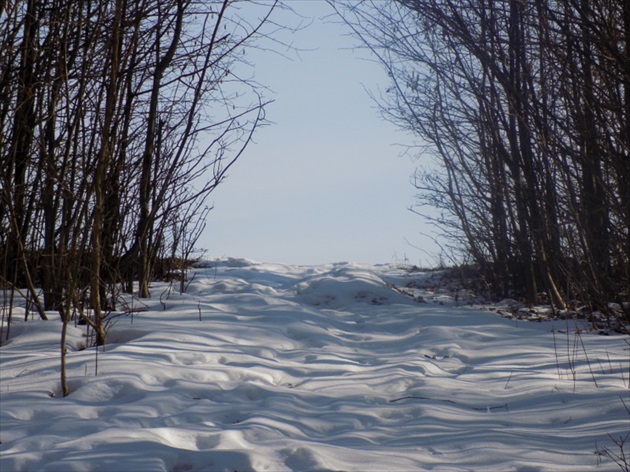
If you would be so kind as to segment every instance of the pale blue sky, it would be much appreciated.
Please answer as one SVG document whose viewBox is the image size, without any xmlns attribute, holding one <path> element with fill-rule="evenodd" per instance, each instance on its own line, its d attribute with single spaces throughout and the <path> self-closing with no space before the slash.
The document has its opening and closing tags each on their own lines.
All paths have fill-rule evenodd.
<svg viewBox="0 0 630 472">
<path fill-rule="evenodd" d="M 381 118 L 366 90 L 376 91 L 387 86 L 387 76 L 378 65 L 370 60 L 367 51 L 352 49 L 356 42 L 343 26 L 321 18 L 331 13 L 330 8 L 323 0 L 298 0 L 290 3 L 296 12 L 314 20 L 308 28 L 282 37 L 302 51 L 299 58 L 290 60 L 269 52 L 256 51 L 248 59 L 255 64 L 255 79 L 273 90 L 265 94 L 276 101 L 267 107 L 267 117 L 274 123 L 259 130 L 255 141 L 230 171 L 228 179 L 209 198 L 216 208 L 208 215 L 207 228 L 197 245 L 207 249 L 206 257 L 228 256 L 291 264 L 314 264 L 346 261 L 380 263 L 399 261 L 407 257 L 410 263 L 428 265 L 434 262 L 428 255 L 410 246 L 406 240 L 433 253 L 437 252 L 434 243 L 419 234 L 431 232 L 431 228 L 408 209 L 414 202 L 415 191 L 409 181 L 417 163 L 401 155 L 412 139 Z M 276 22 L 283 23 L 282 13 L 275 17 Z M 295 24 L 295 17 L 286 20 Z"/>
</svg>

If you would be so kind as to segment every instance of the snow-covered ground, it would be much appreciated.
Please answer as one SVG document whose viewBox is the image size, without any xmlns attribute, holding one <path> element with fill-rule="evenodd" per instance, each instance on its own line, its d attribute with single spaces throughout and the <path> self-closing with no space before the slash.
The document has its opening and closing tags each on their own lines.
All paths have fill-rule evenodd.
<svg viewBox="0 0 630 472">
<path fill-rule="evenodd" d="M 223 258 L 198 269 L 183 296 L 165 282 L 152 285 L 153 299 L 128 301 L 135 313 L 115 317 L 104 353 L 90 346 L 83 326 L 71 327 L 68 356 L 70 396 L 61 397 L 59 378 L 59 322 L 14 319 L 10 339 L 0 349 L 0 471 L 95 471 L 118 472 L 163 471 L 301 471 L 324 470 L 365 471 L 612 471 L 621 469 L 605 452 L 622 453 L 614 443 L 630 433 L 629 337 L 605 336 L 578 330 L 574 322 L 526 322 L 506 319 L 478 307 L 461 307 L 447 294 L 423 292 L 426 303 L 418 303 L 391 286 L 420 285 L 425 274 L 405 272 L 391 265 L 373 266 L 346 263 L 305 268 Z M 623 452 L 630 458 L 630 437 Z"/>
</svg>

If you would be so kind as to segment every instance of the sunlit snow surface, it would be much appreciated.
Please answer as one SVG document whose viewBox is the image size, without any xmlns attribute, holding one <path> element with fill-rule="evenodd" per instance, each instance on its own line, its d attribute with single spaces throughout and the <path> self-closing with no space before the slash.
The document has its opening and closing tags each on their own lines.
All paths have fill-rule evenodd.
<svg viewBox="0 0 630 472">
<path fill-rule="evenodd" d="M 426 303 L 419 303 L 391 288 L 391 284 L 401 287 L 428 275 L 405 272 L 395 267 L 349 264 L 297 267 L 224 258 L 197 269 L 184 295 L 166 283 L 153 284 L 151 300 L 128 300 L 135 315 L 119 315 L 109 331 L 108 346 L 98 353 L 98 376 L 95 348 L 78 349 L 87 343 L 84 326 L 71 327 L 68 356 L 70 396 L 61 397 L 59 379 L 59 321 L 23 321 L 18 308 L 9 339 L 0 349 L 0 471 L 95 471 L 118 472 L 163 471 L 300 471 L 323 470 L 368 471 L 554 471 L 619 470 L 618 466 L 601 451 L 619 452 L 611 438 L 625 437 L 630 428 L 628 371 L 629 355 L 628 337 L 578 332 L 573 322 L 528 323 L 505 319 L 478 307 L 459 307 L 451 297 L 425 292 Z"/>
</svg>

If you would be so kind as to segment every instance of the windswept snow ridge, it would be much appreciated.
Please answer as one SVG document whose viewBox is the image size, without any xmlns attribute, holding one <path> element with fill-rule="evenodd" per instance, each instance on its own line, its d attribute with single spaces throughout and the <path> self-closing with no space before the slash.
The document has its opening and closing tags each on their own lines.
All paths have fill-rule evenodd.
<svg viewBox="0 0 630 472">
<path fill-rule="evenodd" d="M 60 397 L 58 350 L 60 322 L 14 319 L 10 339 L 0 349 L 0 471 L 97 471 L 120 472 L 163 471 L 301 471 L 324 470 L 367 471 L 604 471 L 619 469 L 604 451 L 620 452 L 612 440 L 629 434 L 629 338 L 588 334 L 567 323 L 527 323 L 506 319 L 478 308 L 458 307 L 452 299 L 425 294 L 428 303 L 419 303 L 394 289 L 424 276 L 388 265 L 374 266 L 347 263 L 309 267 L 264 264 L 238 259 L 211 260 L 198 270 L 183 296 L 164 283 L 153 285 L 153 300 L 128 300 L 129 306 L 145 310 L 117 318 L 109 332 L 109 344 L 98 352 L 98 376 L 95 348 L 80 349 L 88 343 L 83 326 L 70 329 L 71 352 L 68 357 L 70 396 Z"/>
</svg>

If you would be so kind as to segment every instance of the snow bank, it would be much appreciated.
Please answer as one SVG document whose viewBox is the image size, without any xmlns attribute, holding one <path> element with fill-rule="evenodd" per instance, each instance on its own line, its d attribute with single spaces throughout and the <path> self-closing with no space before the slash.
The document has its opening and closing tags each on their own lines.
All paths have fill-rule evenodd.
<svg viewBox="0 0 630 472">
<path fill-rule="evenodd" d="M 331 309 L 347 307 L 357 303 L 363 303 L 373 305 L 407 304 L 412 303 L 408 297 L 396 291 L 376 274 L 350 265 L 346 265 L 313 277 L 296 285 L 296 291 L 302 302 L 314 306 L 319 306 Z"/>
</svg>

